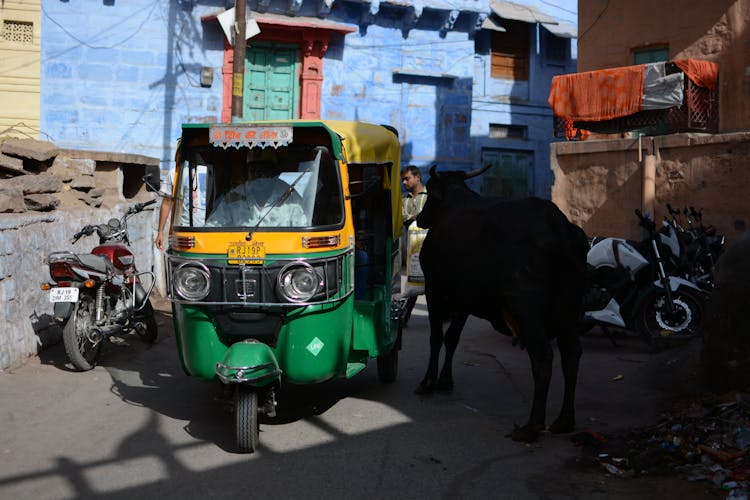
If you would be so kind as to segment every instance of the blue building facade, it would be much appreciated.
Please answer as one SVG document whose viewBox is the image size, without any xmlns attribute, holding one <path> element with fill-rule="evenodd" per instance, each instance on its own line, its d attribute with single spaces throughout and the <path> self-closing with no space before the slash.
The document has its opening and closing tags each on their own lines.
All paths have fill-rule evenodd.
<svg viewBox="0 0 750 500">
<path fill-rule="evenodd" d="M 346 0 L 250 0 L 249 14 L 260 21 L 261 34 L 248 40 L 248 50 L 257 54 L 246 63 L 256 69 L 264 65 L 262 57 L 290 58 L 293 90 L 278 99 L 288 99 L 291 117 L 359 120 L 392 125 L 400 132 L 404 164 L 412 163 L 426 171 L 433 163 L 444 169 L 467 169 L 491 162 L 494 166 L 475 187 L 490 195 L 519 196 L 529 194 L 550 197 L 549 143 L 553 140 L 551 111 L 546 103 L 552 76 L 575 71 L 575 43 L 576 1 L 519 0 L 515 3 L 480 0 L 400 0 L 363 2 Z M 44 136 L 62 147 L 135 153 L 161 158 L 162 169 L 168 169 L 182 123 L 226 121 L 232 50 L 216 16 L 233 5 L 234 1 L 202 0 L 142 0 L 90 2 L 43 2 L 42 12 L 41 128 Z M 265 82 L 246 84 L 246 97 Z M 283 76 L 269 71 L 267 86 Z"/>
</svg>

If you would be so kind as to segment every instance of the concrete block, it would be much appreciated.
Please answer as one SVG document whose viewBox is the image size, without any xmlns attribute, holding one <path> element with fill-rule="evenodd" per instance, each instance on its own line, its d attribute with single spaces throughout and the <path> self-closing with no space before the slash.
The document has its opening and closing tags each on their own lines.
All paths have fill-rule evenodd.
<svg viewBox="0 0 750 500">
<path fill-rule="evenodd" d="M 63 177 L 65 179 L 71 177 L 65 181 L 68 182 L 78 175 L 93 176 L 95 171 L 96 163 L 94 159 L 77 159 L 71 158 L 65 155 L 61 155 L 56 158 L 52 166 L 48 171 Z"/>
<path fill-rule="evenodd" d="M 23 169 L 23 162 L 20 158 L 16 158 L 0 153 L 0 169 L 6 171 L 16 174 L 25 174 L 28 172 Z"/>
<path fill-rule="evenodd" d="M 96 187 L 96 183 L 94 177 L 86 175 L 79 175 L 75 176 L 71 183 L 71 188 L 81 191 L 88 191 Z"/>
<path fill-rule="evenodd" d="M 26 211 L 26 207 L 23 198 L 23 192 L 21 188 L 17 186 L 0 185 L 0 213 L 21 213 Z"/>
<path fill-rule="evenodd" d="M 49 78 L 54 79 L 68 79 L 72 78 L 73 74 L 71 65 L 64 63 L 51 63 L 49 64 L 44 64 L 43 67 L 44 75 Z"/>
<path fill-rule="evenodd" d="M 104 64 L 82 64 L 76 67 L 77 76 L 81 79 L 86 81 L 107 82 L 112 81 L 113 79 L 112 67 Z"/>
<path fill-rule="evenodd" d="M 131 66 L 121 66 L 116 68 L 115 73 L 115 80 L 119 82 L 134 82 L 138 80 L 139 76 L 139 72 L 138 68 Z"/>
<path fill-rule="evenodd" d="M 63 130 L 68 128 L 69 124 L 78 123 L 79 121 L 78 112 L 74 110 L 57 109 L 59 110 L 49 111 L 45 113 L 46 121 L 50 123 L 57 124 Z"/>
<path fill-rule="evenodd" d="M 94 197 L 84 192 L 77 193 L 77 199 L 78 199 L 84 202 L 88 205 L 94 207 L 100 207 L 104 200 L 100 197 Z"/>
<path fill-rule="evenodd" d="M 24 196 L 24 199 L 27 209 L 37 211 L 49 211 L 53 210 L 59 206 L 60 200 L 53 195 L 49 194 L 32 194 Z"/>
<path fill-rule="evenodd" d="M 62 188 L 63 181 L 60 176 L 54 174 L 47 171 L 39 174 L 30 174 L 16 177 L 12 179 L 5 181 L 8 184 L 21 187 L 24 195 L 34 194 L 59 192 Z"/>
<path fill-rule="evenodd" d="M 121 60 L 124 65 L 146 66 L 155 64 L 155 60 L 154 53 L 150 51 L 141 51 L 131 50 L 129 51 L 122 51 L 120 54 Z"/>
<path fill-rule="evenodd" d="M 1 152 L 7 155 L 22 158 L 32 159 L 38 161 L 46 161 L 56 156 L 59 152 L 59 148 L 53 143 L 46 141 L 41 141 L 33 139 L 8 139 L 2 143 L 2 147 Z"/>
</svg>

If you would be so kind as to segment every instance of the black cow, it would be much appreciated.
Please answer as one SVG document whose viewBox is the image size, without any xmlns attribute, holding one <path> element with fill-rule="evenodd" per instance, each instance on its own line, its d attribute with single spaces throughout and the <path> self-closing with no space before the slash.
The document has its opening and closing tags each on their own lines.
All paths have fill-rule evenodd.
<svg viewBox="0 0 750 500">
<path fill-rule="evenodd" d="M 583 313 L 583 297 L 586 287 L 586 261 L 588 242 L 585 233 L 568 219 L 552 202 L 538 198 L 509 201 L 481 196 L 469 189 L 464 181 L 485 171 L 489 166 L 472 172 L 437 172 L 433 165 L 427 185 L 428 200 L 417 219 L 418 226 L 429 229 L 420 253 L 420 262 L 425 278 L 425 292 L 429 316 L 431 353 L 426 375 L 415 392 L 421 394 L 453 389 L 452 359 L 468 314 L 489 320 L 496 330 L 512 336 L 528 351 L 534 380 L 533 404 L 527 424 L 512 431 L 513 441 L 533 442 L 545 427 L 546 403 L 552 369 L 553 353 L 550 340 L 557 338 L 565 384 L 564 400 L 559 417 L 550 427 L 552 433 L 571 432 L 575 426 L 574 395 L 581 351 L 576 325 Z M 438 378 L 439 353 L 444 343 L 446 350 L 444 364 Z M 443 322 L 447 320 L 451 321 L 444 338 Z"/>
</svg>

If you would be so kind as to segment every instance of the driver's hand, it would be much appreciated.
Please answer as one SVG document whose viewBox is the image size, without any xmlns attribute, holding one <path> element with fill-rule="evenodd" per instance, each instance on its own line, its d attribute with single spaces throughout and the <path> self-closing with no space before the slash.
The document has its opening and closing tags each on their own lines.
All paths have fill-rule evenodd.
<svg viewBox="0 0 750 500">
<path fill-rule="evenodd" d="M 160 250 L 163 250 L 164 243 L 163 239 L 164 241 L 163 231 L 160 231 L 157 235 L 155 242 L 156 247 Z"/>
</svg>

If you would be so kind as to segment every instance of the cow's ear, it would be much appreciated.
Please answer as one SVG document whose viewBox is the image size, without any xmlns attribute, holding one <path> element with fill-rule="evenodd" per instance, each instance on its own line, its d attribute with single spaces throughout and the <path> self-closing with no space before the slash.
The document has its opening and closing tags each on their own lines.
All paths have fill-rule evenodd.
<svg viewBox="0 0 750 500">
<path fill-rule="evenodd" d="M 437 165 L 435 164 L 433 164 L 429 171 L 430 177 L 437 177 L 436 170 Z"/>
</svg>

